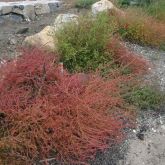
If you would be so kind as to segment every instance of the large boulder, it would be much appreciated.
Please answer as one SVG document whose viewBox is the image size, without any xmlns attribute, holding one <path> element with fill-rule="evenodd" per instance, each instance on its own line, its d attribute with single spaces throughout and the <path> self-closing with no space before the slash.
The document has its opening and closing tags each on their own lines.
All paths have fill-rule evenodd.
<svg viewBox="0 0 165 165">
<path fill-rule="evenodd" d="M 103 0 L 99 1 L 93 4 L 92 7 L 92 13 L 95 15 L 101 12 L 106 11 L 112 9 L 114 9 L 115 5 L 114 7 L 113 3 L 107 0 Z"/>
<path fill-rule="evenodd" d="M 23 43 L 24 46 L 26 46 L 38 47 L 51 51 L 56 51 L 55 41 L 55 37 L 53 36 L 52 36 L 54 32 L 54 27 L 52 26 L 46 26 L 43 30 L 36 34 L 31 36 L 26 37 Z"/>
<path fill-rule="evenodd" d="M 72 21 L 78 23 L 78 16 L 74 14 L 60 14 L 60 16 L 59 14 L 55 20 L 54 25 L 55 26 L 47 26 L 40 32 L 34 35 L 26 37 L 23 43 L 24 46 L 40 47 L 46 49 L 46 50 L 55 51 L 57 50 L 56 44 L 57 42 L 57 40 L 54 33 L 58 30 L 62 28 L 62 27 L 65 23 L 72 22 Z"/>
<path fill-rule="evenodd" d="M 99 14 L 98 13 L 110 10 L 114 10 L 120 13 L 123 13 L 120 9 L 116 8 L 114 4 L 108 0 L 103 0 L 99 1 L 93 4 L 92 7 L 92 13 L 95 15 Z"/>
<path fill-rule="evenodd" d="M 59 14 L 56 18 L 54 24 L 56 30 L 57 30 L 63 27 L 64 25 L 65 24 L 71 22 L 79 23 L 78 22 L 78 15 L 72 14 Z"/>
</svg>

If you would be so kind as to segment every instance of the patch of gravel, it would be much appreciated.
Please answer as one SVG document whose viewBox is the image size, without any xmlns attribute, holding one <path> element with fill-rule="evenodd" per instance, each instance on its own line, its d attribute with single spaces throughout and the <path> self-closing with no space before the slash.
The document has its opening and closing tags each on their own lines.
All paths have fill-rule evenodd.
<svg viewBox="0 0 165 165">
<path fill-rule="evenodd" d="M 128 148 L 123 160 L 121 164 L 118 163 L 118 165 L 165 165 L 165 110 L 164 106 L 162 106 L 159 111 L 157 111 L 149 110 L 140 112 L 139 116 L 137 120 L 137 129 L 133 130 L 131 135 L 129 139 L 126 140 L 125 144 Z M 148 74 L 146 78 L 149 83 L 149 80 L 151 84 L 157 85 L 157 88 L 161 90 L 163 92 L 165 92 L 165 51 L 161 51 L 156 49 L 148 48 L 150 47 L 143 47 L 135 44 L 127 43 L 126 42 L 126 46 L 132 51 L 142 56 L 152 64 L 150 69 L 150 73 Z"/>
<path fill-rule="evenodd" d="M 146 76 L 147 80 L 151 81 L 152 84 L 156 84 L 161 91 L 165 91 L 165 51 L 155 49 L 147 47 L 143 47 L 136 44 L 126 43 L 126 46 L 132 51 L 144 57 L 145 58 L 152 64 L 150 69 L 150 73 L 147 77 Z"/>
<path fill-rule="evenodd" d="M 122 165 L 164 165 L 165 159 L 165 115 L 160 115 L 160 113 L 149 110 L 148 111 L 141 113 L 139 118 L 138 119 L 137 124 L 138 122 L 138 127 L 135 131 L 133 129 L 132 138 L 128 139 L 126 143 L 128 147 L 127 153 L 125 155 Z"/>
</svg>

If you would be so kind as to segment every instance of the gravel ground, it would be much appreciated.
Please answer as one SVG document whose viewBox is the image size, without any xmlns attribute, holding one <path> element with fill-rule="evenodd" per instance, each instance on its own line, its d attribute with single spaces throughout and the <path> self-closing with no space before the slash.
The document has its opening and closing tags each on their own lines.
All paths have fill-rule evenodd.
<svg viewBox="0 0 165 165">
<path fill-rule="evenodd" d="M 150 73 L 146 78 L 152 82 L 150 83 L 157 85 L 160 90 L 165 91 L 165 51 L 157 50 L 158 49 L 153 49 L 148 47 L 144 47 L 134 44 L 126 43 L 126 46 L 132 51 L 142 56 L 152 64 L 150 71 Z"/>
<path fill-rule="evenodd" d="M 125 144 L 128 148 L 126 154 L 124 154 L 124 158 L 122 161 L 121 165 L 165 165 L 165 109 L 163 105 L 158 111 L 151 111 L 153 110 L 144 111 L 139 114 L 139 118 L 137 120 L 137 125 L 138 125 L 137 129 L 132 131 L 130 138 L 126 140 Z M 152 64 L 150 69 L 150 73 L 146 76 L 146 78 L 148 82 L 157 86 L 157 88 L 164 92 L 165 92 L 165 51 L 161 51 L 156 49 L 153 49 L 148 47 L 144 47 L 134 44 L 126 43 L 126 46 L 132 51 L 142 56 Z"/>
</svg>

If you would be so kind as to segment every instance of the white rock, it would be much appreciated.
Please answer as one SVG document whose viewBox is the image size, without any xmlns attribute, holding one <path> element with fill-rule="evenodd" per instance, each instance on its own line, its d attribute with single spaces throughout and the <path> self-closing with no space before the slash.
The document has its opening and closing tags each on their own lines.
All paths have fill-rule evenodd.
<svg viewBox="0 0 165 165">
<path fill-rule="evenodd" d="M 31 36 L 26 37 L 23 43 L 24 46 L 28 46 L 37 47 L 45 49 L 49 51 L 54 51 L 56 50 L 55 41 L 54 37 L 52 36 L 54 32 L 54 27 L 50 26 L 46 26 L 43 30 L 36 34 Z"/>
<path fill-rule="evenodd" d="M 67 23 L 72 22 L 78 23 L 78 15 L 72 14 L 59 14 L 56 18 L 54 24 L 56 30 L 60 29 L 63 25 Z"/>
<path fill-rule="evenodd" d="M 48 4 L 36 4 L 35 7 L 35 11 L 36 15 L 38 15 L 50 13 L 50 9 Z"/>
<path fill-rule="evenodd" d="M 115 9 L 116 8 L 113 4 L 113 3 L 108 0 L 103 0 L 99 1 L 93 4 L 92 7 L 92 13 L 95 15 L 101 12 L 106 11 L 111 9 Z"/>
</svg>

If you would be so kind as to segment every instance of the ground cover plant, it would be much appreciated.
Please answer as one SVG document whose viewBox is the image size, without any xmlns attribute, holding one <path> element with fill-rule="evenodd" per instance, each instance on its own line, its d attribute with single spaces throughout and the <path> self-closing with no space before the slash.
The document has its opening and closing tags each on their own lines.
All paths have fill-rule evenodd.
<svg viewBox="0 0 165 165">
<path fill-rule="evenodd" d="M 125 15 L 121 15 L 117 13 L 113 12 L 110 13 L 110 16 L 117 21 L 119 32 L 120 35 L 125 39 L 130 41 L 131 42 L 137 43 L 142 45 L 146 45 L 159 48 L 164 49 L 165 41 L 165 24 L 157 21 L 151 17 L 148 16 L 144 14 L 144 13 L 141 9 L 141 13 L 139 10 L 133 9 L 128 9 L 125 11 Z"/>
<path fill-rule="evenodd" d="M 120 89 L 118 85 L 126 79 L 116 76 L 112 79 L 106 80 L 97 75 L 73 74 L 69 74 L 58 65 L 54 55 L 44 53 L 38 50 L 34 50 L 32 51 L 25 51 L 22 56 L 17 59 L 17 61 L 13 60 L 0 68 L 1 75 L 0 80 L 0 130 L 0 160 L 7 164 L 12 161 L 15 164 L 20 164 L 24 163 L 31 164 L 40 159 L 50 158 L 50 156 L 54 157 L 58 160 L 72 164 L 85 164 L 87 160 L 93 158 L 98 150 L 103 151 L 111 145 L 122 141 L 124 135 L 121 130 L 126 126 L 120 118 L 120 116 L 130 119 L 125 110 L 124 101 L 120 95 Z"/>
<path fill-rule="evenodd" d="M 148 6 L 147 6 L 143 9 L 150 15 L 159 20 L 164 22 L 165 24 L 165 11 L 164 13 L 165 9 L 165 1 L 163 0 L 154 0 L 156 1 L 152 1 L 154 2 L 152 3 Z"/>
<path fill-rule="evenodd" d="M 90 70 L 94 70 L 101 65 L 106 63 L 111 60 L 111 56 L 107 55 L 105 52 L 106 43 L 107 43 L 115 28 L 115 24 L 114 26 L 113 23 L 109 24 L 109 17 L 105 14 L 107 13 L 101 13 L 96 19 L 92 19 L 91 16 L 88 16 L 80 18 L 79 21 L 78 25 L 76 24 L 69 24 L 57 33 L 56 36 L 58 39 L 58 49 L 61 56 L 61 61 L 63 61 L 64 65 L 70 72 L 77 71 L 84 71 L 86 72 Z"/>
<path fill-rule="evenodd" d="M 159 108 L 164 102 L 164 96 L 163 92 L 158 92 L 154 87 L 145 85 L 146 86 L 134 86 L 131 90 L 124 94 L 124 98 L 131 104 L 133 104 L 137 107 L 142 110 L 146 110 L 150 109 L 155 110 L 159 109 Z"/>
<path fill-rule="evenodd" d="M 163 0 L 134 0 L 136 1 L 129 0 L 118 0 L 118 2 L 119 6 L 123 8 L 123 7 L 136 8 L 137 10 L 140 9 L 139 12 L 141 12 L 140 10 L 142 9 L 144 13 L 145 13 L 161 21 L 165 22 L 165 1 Z M 131 7 L 131 1 L 134 2 L 135 2 L 136 5 L 132 5 Z"/>
</svg>

